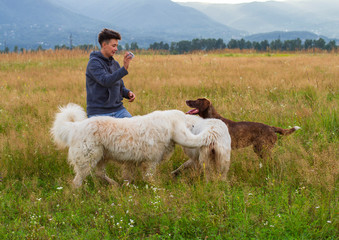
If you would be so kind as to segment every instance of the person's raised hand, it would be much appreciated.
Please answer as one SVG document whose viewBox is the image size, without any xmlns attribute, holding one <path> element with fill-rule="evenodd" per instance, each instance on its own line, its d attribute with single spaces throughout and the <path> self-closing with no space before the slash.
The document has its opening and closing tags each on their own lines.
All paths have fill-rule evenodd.
<svg viewBox="0 0 339 240">
<path fill-rule="evenodd" d="M 134 56 L 131 52 L 127 52 L 124 54 L 124 58 L 123 63 L 125 69 L 127 70 L 129 66 L 130 61 L 131 61 Z"/>
</svg>

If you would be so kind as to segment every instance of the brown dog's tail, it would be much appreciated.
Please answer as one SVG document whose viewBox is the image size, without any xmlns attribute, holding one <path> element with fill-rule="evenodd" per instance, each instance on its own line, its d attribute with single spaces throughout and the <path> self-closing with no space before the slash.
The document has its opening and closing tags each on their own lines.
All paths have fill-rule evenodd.
<svg viewBox="0 0 339 240">
<path fill-rule="evenodd" d="M 277 127 L 272 127 L 276 133 L 278 133 L 285 136 L 288 135 L 289 135 L 298 130 L 299 129 L 301 128 L 298 126 L 294 126 L 294 127 L 289 129 L 285 129 Z"/>
</svg>

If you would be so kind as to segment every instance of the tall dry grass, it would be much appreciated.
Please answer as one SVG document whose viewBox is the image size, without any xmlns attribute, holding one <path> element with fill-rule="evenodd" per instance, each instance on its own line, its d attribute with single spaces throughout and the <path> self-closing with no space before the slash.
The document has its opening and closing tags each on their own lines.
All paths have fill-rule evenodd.
<svg viewBox="0 0 339 240">
<path fill-rule="evenodd" d="M 282 140 L 275 150 L 276 161 L 290 164 L 291 158 L 298 167 L 294 170 L 307 182 L 334 186 L 338 170 L 338 123 L 337 119 L 339 74 L 339 58 L 337 54 L 240 54 L 220 53 L 209 54 L 198 53 L 191 55 L 137 55 L 129 67 L 129 75 L 124 78 L 126 86 L 136 93 L 138 99 L 133 103 L 124 104 L 133 115 L 146 114 L 155 110 L 173 109 L 188 110 L 184 100 L 205 97 L 210 99 L 216 108 L 223 116 L 235 120 L 257 121 L 286 128 L 290 126 L 299 125 L 303 129 L 295 135 Z M 55 150 L 50 138 L 49 129 L 58 106 L 74 102 L 86 107 L 85 74 L 89 53 L 78 51 L 45 51 L 41 52 L 18 54 L 0 54 L 0 90 L 1 96 L 0 105 L 1 133 L 0 144 L 2 151 L 1 165 L 3 166 L 2 174 L 6 175 L 10 171 L 17 175 L 25 175 L 22 171 L 32 174 L 28 169 L 35 169 L 36 162 L 31 156 L 54 156 Z M 257 160 L 250 149 L 234 151 L 232 158 L 239 168 L 249 171 L 257 170 L 258 166 L 247 161 L 243 161 L 243 157 Z M 241 176 L 234 173 L 232 177 L 233 181 L 241 181 Z M 16 163 L 11 162 L 12 155 L 16 155 Z M 116 58 L 120 63 L 122 58 L 119 54 Z"/>
</svg>

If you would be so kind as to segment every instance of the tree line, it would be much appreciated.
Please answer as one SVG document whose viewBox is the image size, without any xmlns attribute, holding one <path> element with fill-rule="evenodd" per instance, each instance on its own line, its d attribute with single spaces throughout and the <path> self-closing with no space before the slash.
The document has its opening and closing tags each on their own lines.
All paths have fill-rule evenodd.
<svg viewBox="0 0 339 240">
<path fill-rule="evenodd" d="M 169 44 L 162 41 L 160 42 L 155 42 L 149 45 L 148 50 L 163 51 L 169 52 L 171 54 L 180 54 L 198 51 L 206 51 L 226 49 L 252 49 L 258 51 L 296 51 L 316 49 L 331 51 L 339 49 L 334 39 L 327 43 L 322 37 L 316 40 L 308 39 L 303 41 L 299 38 L 292 40 L 288 40 L 282 41 L 279 39 L 271 41 L 265 40 L 259 42 L 255 41 L 250 41 L 242 39 L 238 40 L 236 39 L 232 39 L 226 44 L 221 38 L 217 39 L 199 39 L 197 38 L 190 41 L 188 40 L 184 40 L 177 42 L 173 42 Z M 97 46 L 90 44 L 86 44 L 75 46 L 68 46 L 64 44 L 62 45 L 55 45 L 54 50 L 66 49 L 68 50 L 77 49 L 85 51 L 99 50 Z M 140 49 L 136 41 L 131 43 L 127 43 L 123 46 L 119 45 L 117 50 L 136 50 Z M 13 52 L 21 52 L 25 51 L 24 47 L 20 49 L 15 45 Z M 1 53 L 6 53 L 11 52 L 7 46 Z M 36 51 L 44 50 L 42 46 L 38 46 Z"/>
<path fill-rule="evenodd" d="M 177 42 L 173 42 L 169 45 L 170 44 L 162 42 L 150 44 L 149 49 L 154 50 L 166 50 L 173 54 L 179 54 L 191 52 L 196 51 L 206 50 L 207 51 L 211 50 L 226 49 L 253 49 L 257 51 L 267 51 L 271 50 L 276 51 L 297 51 L 313 49 L 318 49 L 332 51 L 338 48 L 335 41 L 333 39 L 327 43 L 324 39 L 320 38 L 317 40 L 308 39 L 303 42 L 300 38 L 293 40 L 288 40 L 282 41 L 279 39 L 269 42 L 268 40 L 264 40 L 259 42 L 255 41 L 247 41 L 243 39 L 237 40 L 232 38 L 227 44 L 221 39 L 194 39 L 191 41 L 186 40 Z"/>
</svg>

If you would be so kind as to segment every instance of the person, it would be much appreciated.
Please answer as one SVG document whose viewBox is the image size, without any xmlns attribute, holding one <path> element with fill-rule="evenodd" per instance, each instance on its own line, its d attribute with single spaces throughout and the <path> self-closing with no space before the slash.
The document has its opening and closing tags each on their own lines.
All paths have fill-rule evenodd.
<svg viewBox="0 0 339 240">
<path fill-rule="evenodd" d="M 121 68 L 119 64 L 113 57 L 118 49 L 118 41 L 121 40 L 121 36 L 118 32 L 105 28 L 98 34 L 98 41 L 101 47 L 101 51 L 95 51 L 91 52 L 86 70 L 86 81 L 87 103 L 87 115 L 89 118 L 95 116 L 110 116 L 118 118 L 132 117 L 123 104 L 123 98 L 129 99 L 129 102 L 133 102 L 136 97 L 134 93 L 125 87 L 124 82 L 122 78 L 128 74 L 128 69 L 130 62 L 134 55 L 128 52 L 124 53 L 123 65 Z"/>
</svg>

